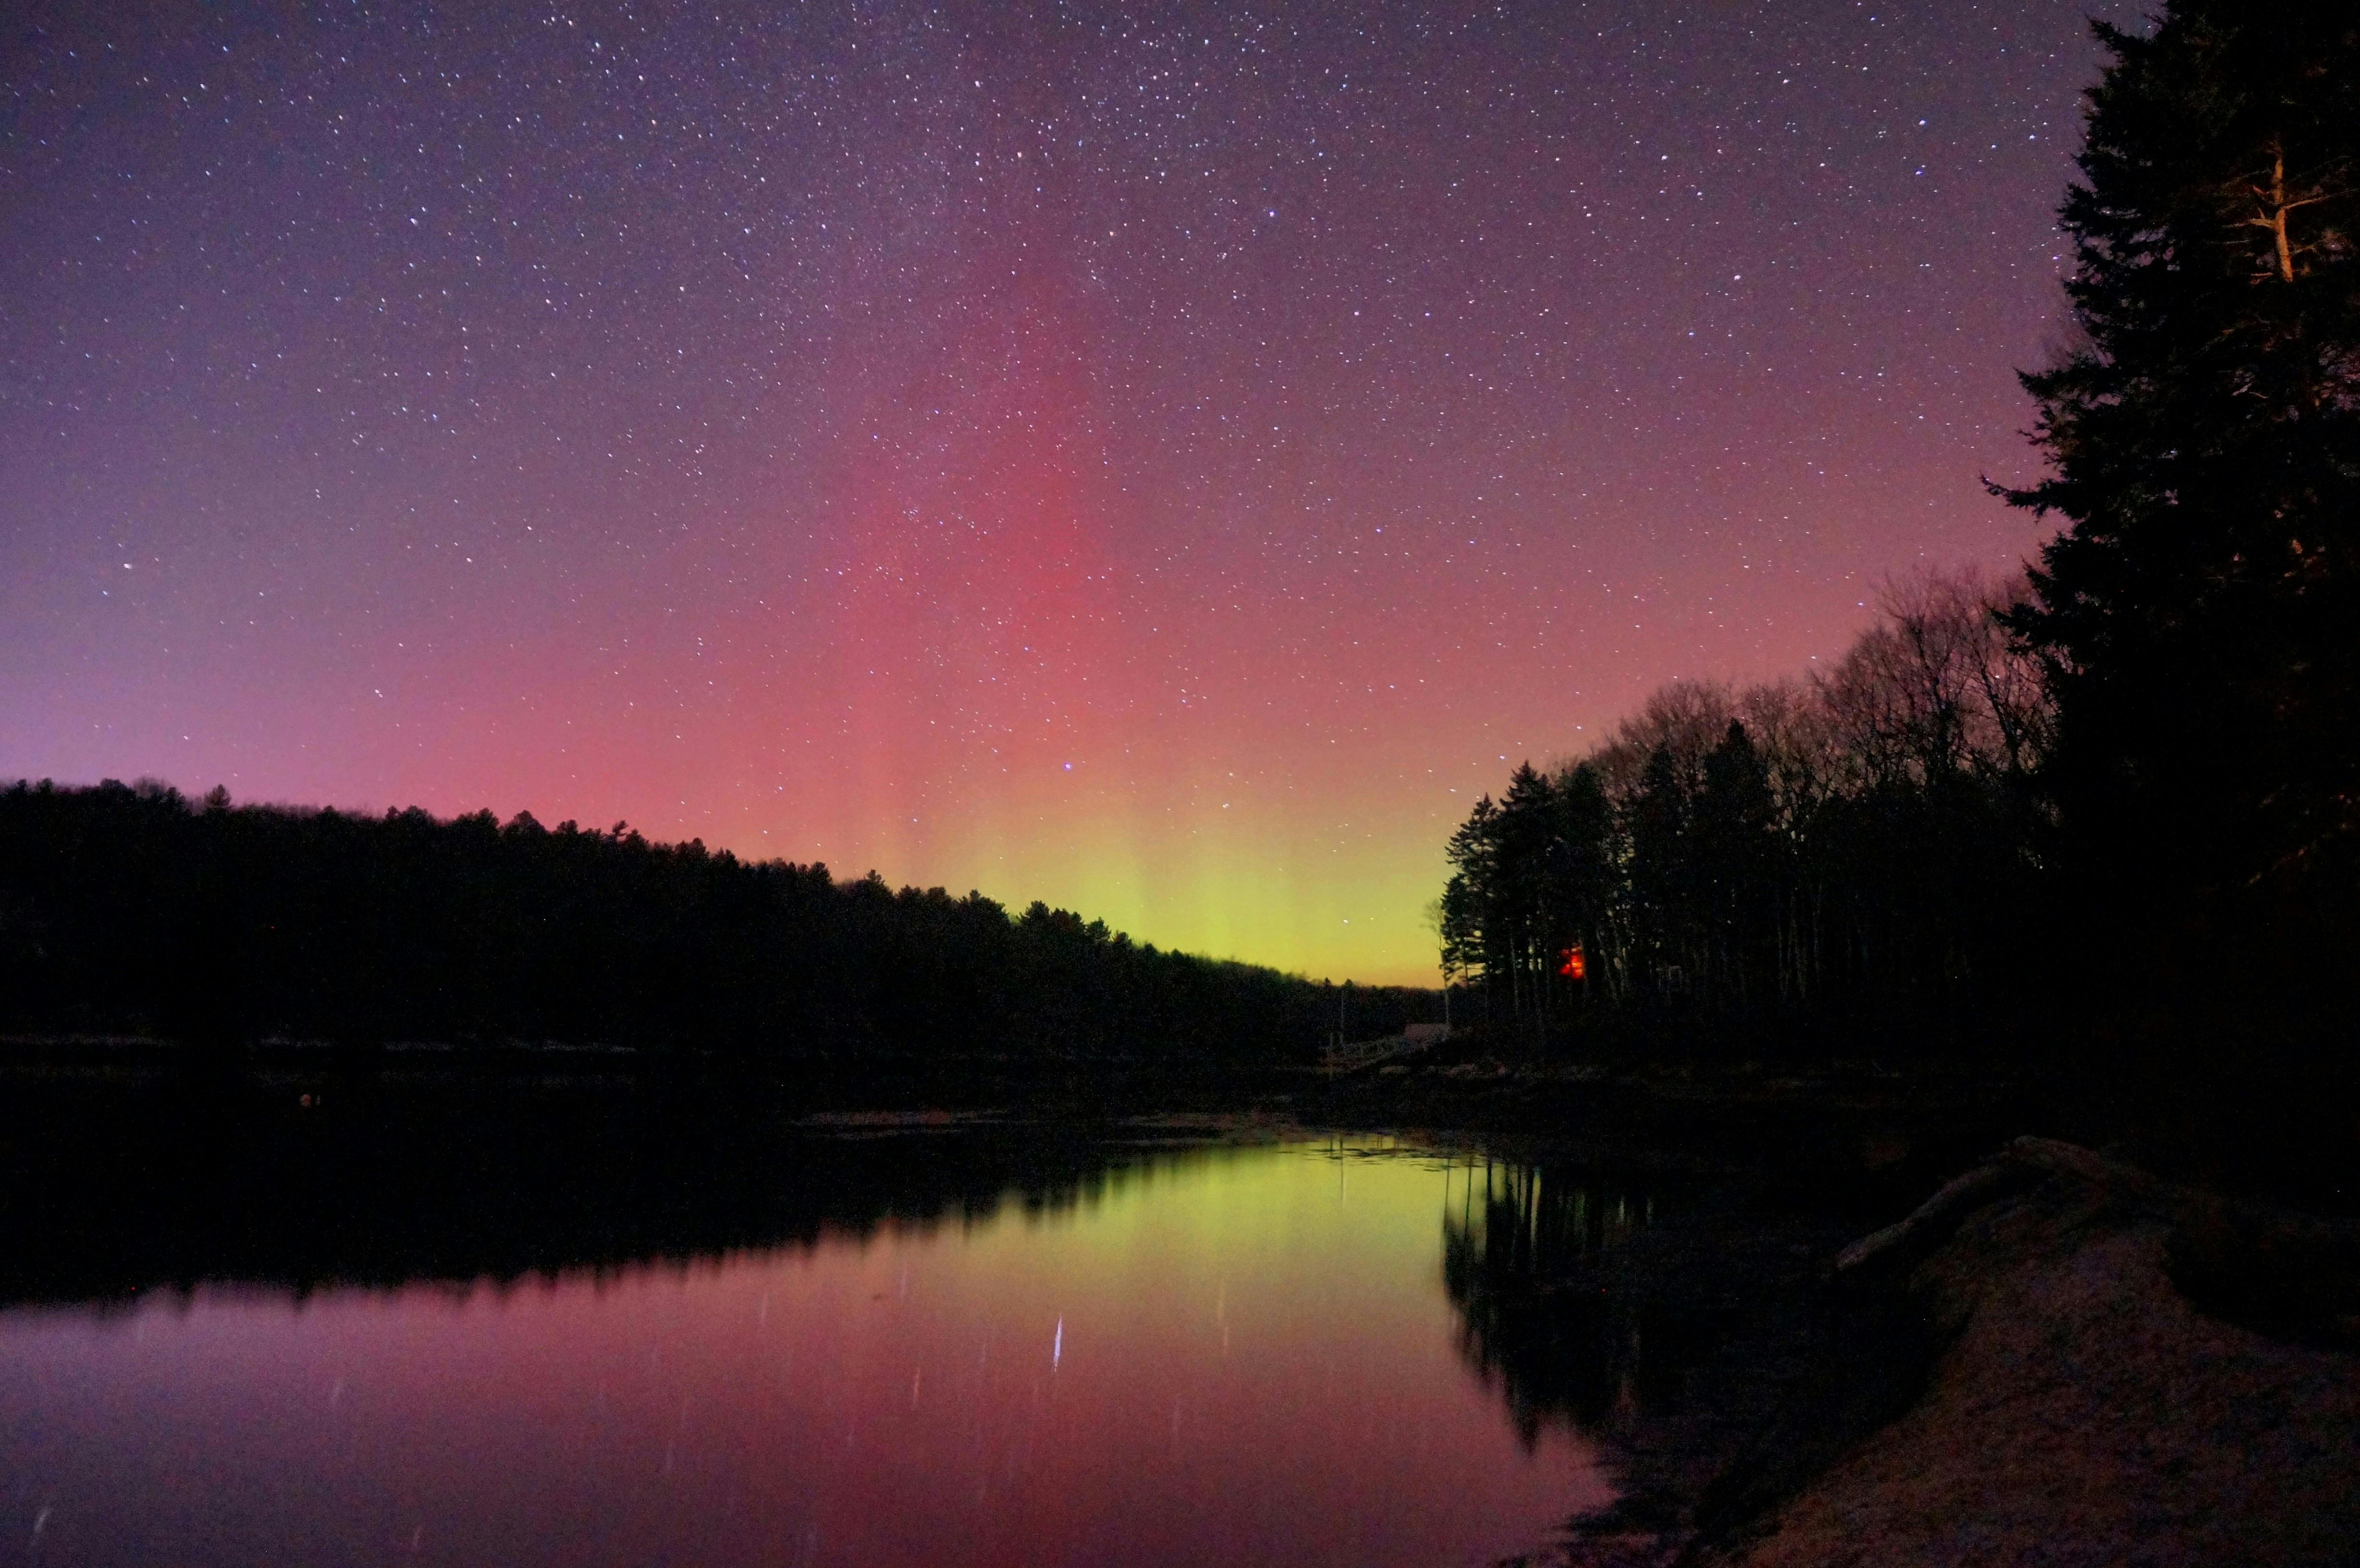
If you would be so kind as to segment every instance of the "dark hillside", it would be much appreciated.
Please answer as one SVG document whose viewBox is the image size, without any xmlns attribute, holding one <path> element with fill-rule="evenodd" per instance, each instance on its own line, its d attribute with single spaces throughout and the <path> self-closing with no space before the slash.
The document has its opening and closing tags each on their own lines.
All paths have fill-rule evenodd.
<svg viewBox="0 0 2360 1568">
<path fill-rule="evenodd" d="M 443 822 L 415 809 L 381 815 L 189 801 L 168 786 L 108 782 L 86 789 L 23 784 L 0 791 L 0 1029 L 21 1033 L 150 1034 L 226 1049 L 273 1037 L 371 1047 L 399 1041 L 565 1043 L 746 1057 L 933 1053 L 1307 1060 L 1325 1040 L 1336 1009 L 1326 986 L 1267 969 L 1163 951 L 1038 902 L 1015 918 L 991 898 L 835 879 L 823 864 L 747 863 L 699 843 L 656 844 L 626 829 L 545 828 L 524 813 L 503 825 L 487 811 Z M 1356 989 L 1352 1018 L 1373 1033 L 1404 1021 L 1416 994 Z"/>
</svg>

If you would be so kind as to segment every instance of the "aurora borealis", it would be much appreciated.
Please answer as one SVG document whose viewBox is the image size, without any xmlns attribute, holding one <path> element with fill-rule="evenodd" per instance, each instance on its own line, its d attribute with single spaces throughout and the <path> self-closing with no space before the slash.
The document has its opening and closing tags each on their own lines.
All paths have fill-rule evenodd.
<svg viewBox="0 0 2360 1568">
<path fill-rule="evenodd" d="M 246 798 L 567 818 L 1095 914 L 1147 940 L 1343 978 L 1428 981 L 1444 834 L 1517 760 L 1561 756 L 1672 677 L 1763 678 L 1840 650 L 1883 577 L 1924 563 L 2012 563 L 2038 536 L 1977 483 L 2027 477 L 2028 406 L 2012 376 L 2059 332 L 2057 201 L 2097 57 L 2083 18 L 2137 21 L 2125 4 L 1096 7 L 716 4 L 519 11 L 414 5 L 16 6 L 0 28 L 0 778 L 158 778 Z"/>
</svg>

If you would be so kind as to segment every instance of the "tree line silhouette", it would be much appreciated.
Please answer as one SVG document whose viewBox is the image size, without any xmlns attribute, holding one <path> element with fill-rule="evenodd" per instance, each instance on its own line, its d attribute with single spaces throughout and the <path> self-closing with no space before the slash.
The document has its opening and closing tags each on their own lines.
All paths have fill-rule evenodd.
<svg viewBox="0 0 2360 1568">
<path fill-rule="evenodd" d="M 1705 681 L 1662 687 L 1603 744 L 1546 772 L 1522 765 L 1498 800 L 1483 797 L 1447 845 L 1452 874 L 1436 910 L 1447 978 L 1476 985 L 1494 1021 L 1541 1035 L 1708 1022 L 1725 1034 L 1794 1025 L 1880 1027 L 1897 1019 L 1954 1030 L 1989 1027 L 2021 991 L 2007 979 L 2032 967 L 2039 928 L 2027 920 L 2041 811 L 2030 783 L 2054 725 L 2038 668 L 1993 620 L 2007 587 L 1958 574 L 1922 577 L 1888 593 L 1877 622 L 1826 675 L 1740 689 Z"/>
<path fill-rule="evenodd" d="M 925 1052 L 1283 1062 L 1310 1058 L 1334 1029 L 1338 1007 L 1330 988 L 1266 968 L 1158 949 L 1037 901 L 1016 916 L 989 898 L 836 879 L 823 864 L 751 863 L 695 842 L 660 844 L 628 829 L 545 828 L 525 812 L 502 824 L 488 811 L 442 821 L 417 808 L 377 814 L 232 803 L 222 790 L 197 803 L 160 782 L 64 789 L 46 781 L 0 789 L 0 1028 L 19 1032 L 149 1034 L 225 1047 L 274 1038 L 371 1046 L 407 1041 L 562 1043 L 756 1057 Z M 1371 1035 L 1399 1027 L 1424 1000 L 1417 992 L 1356 987 L 1350 1014 Z"/>
<path fill-rule="evenodd" d="M 1995 496 L 2063 523 L 2020 584 L 1921 577 L 1889 593 L 1875 624 L 1825 677 L 1736 691 L 1706 683 L 1666 687 L 1606 745 L 1546 774 L 1524 766 L 1449 841 L 1452 875 L 1436 912 L 1446 973 L 1474 979 L 1491 1012 L 1533 1029 L 1704 1022 L 1958 1039 L 1966 1030 L 2066 1028 L 2230 1058 L 2245 1044 L 2309 1044 L 2350 1059 L 2350 1021 L 2360 996 L 2360 19 L 2347 8 L 2173 0 L 2146 37 L 2095 25 L 2110 60 L 2088 98 L 2086 147 L 2058 217 L 2073 245 L 2067 336 L 2045 365 L 2023 375 L 2047 475 Z"/>
</svg>

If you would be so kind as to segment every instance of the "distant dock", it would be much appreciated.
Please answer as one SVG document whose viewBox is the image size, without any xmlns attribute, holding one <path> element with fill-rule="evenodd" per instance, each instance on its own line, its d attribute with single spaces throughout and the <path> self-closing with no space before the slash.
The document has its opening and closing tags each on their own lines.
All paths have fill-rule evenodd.
<svg viewBox="0 0 2360 1568">
<path fill-rule="evenodd" d="M 1415 1024 L 1408 1026 L 1399 1034 L 1357 1042 L 1338 1041 L 1322 1050 L 1322 1067 L 1331 1074 L 1357 1071 L 1390 1060 L 1420 1053 L 1448 1040 L 1451 1030 L 1449 1024 Z"/>
</svg>

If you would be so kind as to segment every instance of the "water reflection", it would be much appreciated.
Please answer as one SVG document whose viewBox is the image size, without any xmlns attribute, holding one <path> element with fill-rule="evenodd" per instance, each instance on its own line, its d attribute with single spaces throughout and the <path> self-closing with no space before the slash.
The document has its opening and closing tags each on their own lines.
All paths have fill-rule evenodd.
<svg viewBox="0 0 2360 1568">
<path fill-rule="evenodd" d="M 115 1301 L 224 1279 L 284 1287 L 299 1295 L 337 1286 L 517 1279 L 814 1244 L 823 1236 L 866 1236 L 889 1225 L 968 1225 L 1016 1205 L 1030 1215 L 1061 1214 L 1088 1202 L 1164 1141 L 1203 1141 L 1207 1128 L 1114 1129 L 912 1115 L 781 1119 L 770 1107 L 640 1087 L 590 1090 L 571 1086 L 552 1092 L 352 1096 L 250 1093 L 202 1100 L 159 1094 L 111 1095 L 97 1103 L 22 1097 L 0 1113 L 0 1301 Z"/>
<path fill-rule="evenodd" d="M 1633 1258 L 1630 1246 L 1677 1197 L 1611 1174 L 1477 1159 L 1452 1171 L 1443 1217 L 1443 1271 L 1448 1291 L 1459 1313 L 1463 1354 L 1503 1396 L 1519 1435 L 1530 1444 L 1554 1425 L 1598 1433 L 1626 1427 L 1640 1415 L 1659 1409 L 1676 1394 L 1683 1373 L 1710 1342 L 1720 1313 L 1710 1307 L 1677 1305 L 1654 1275 L 1661 1258 Z"/>
<path fill-rule="evenodd" d="M 698 1149 L 628 1146 L 601 1171 L 499 1148 L 442 1145 L 440 1167 L 381 1166 L 377 1134 L 305 1145 L 314 1181 L 248 1191 L 243 1215 L 215 1215 L 176 1240 L 163 1222 L 193 1212 L 185 1195 L 160 1196 L 98 1236 L 94 1265 L 55 1234 L 46 1274 L 18 1269 L 17 1296 L 58 1300 L 77 1277 L 113 1280 L 112 1310 L 24 1306 L 0 1315 L 0 1562 L 326 1563 L 395 1558 L 457 1563 L 1479 1563 L 1537 1546 L 1604 1492 L 1589 1443 L 1568 1428 L 1509 1423 L 1460 1355 L 1480 1334 L 1455 1309 L 1494 1244 L 1513 1256 L 1506 1173 L 1475 1197 L 1477 1174 L 1361 1142 L 1170 1149 L 1031 1127 L 936 1131 L 889 1124 L 768 1134 Z M 1456 1204 L 1445 1270 L 1437 1278 L 1435 1214 Z M 243 1182 L 298 1145 L 226 1160 Z M 355 1190 L 322 1191 L 322 1171 L 351 1176 Z"/>
</svg>

